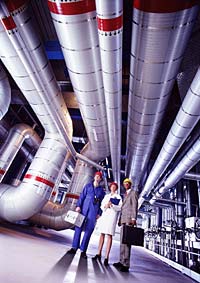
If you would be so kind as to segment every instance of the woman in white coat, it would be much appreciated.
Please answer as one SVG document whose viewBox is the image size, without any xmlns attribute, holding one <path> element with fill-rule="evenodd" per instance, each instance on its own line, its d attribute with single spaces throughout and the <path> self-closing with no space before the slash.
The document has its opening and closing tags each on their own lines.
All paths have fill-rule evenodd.
<svg viewBox="0 0 200 283">
<path fill-rule="evenodd" d="M 118 193 L 117 195 L 118 184 L 114 182 L 113 181 L 110 185 L 110 193 L 105 195 L 104 199 L 102 201 L 101 206 L 102 212 L 103 210 L 101 217 L 98 219 L 97 224 L 97 230 L 101 233 L 100 236 L 98 250 L 98 254 L 94 257 L 93 258 L 94 260 L 101 259 L 101 255 L 103 246 L 104 245 L 105 235 L 107 235 L 107 239 L 106 254 L 104 262 L 104 265 L 107 266 L 108 264 L 108 260 L 112 244 L 112 239 L 115 234 L 115 231 L 118 218 L 119 211 L 121 210 L 122 201 L 121 197 Z"/>
</svg>

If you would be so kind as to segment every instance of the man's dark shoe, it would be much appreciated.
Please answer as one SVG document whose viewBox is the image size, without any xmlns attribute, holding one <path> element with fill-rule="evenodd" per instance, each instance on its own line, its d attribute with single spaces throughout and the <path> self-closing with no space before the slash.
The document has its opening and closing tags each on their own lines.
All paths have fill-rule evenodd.
<svg viewBox="0 0 200 283">
<path fill-rule="evenodd" d="M 68 253 L 66 254 L 76 254 L 76 252 L 77 250 L 73 248 L 72 248 L 66 252 Z"/>
<path fill-rule="evenodd" d="M 108 259 L 106 258 L 105 257 L 104 264 L 106 266 L 110 265 L 108 263 Z"/>
<path fill-rule="evenodd" d="M 122 266 L 119 270 L 122 272 L 129 272 L 129 267 L 125 266 Z"/>
<path fill-rule="evenodd" d="M 91 259 L 96 260 L 100 260 L 101 259 L 101 255 L 97 254 Z"/>
<path fill-rule="evenodd" d="M 86 252 L 82 251 L 84 252 L 81 252 L 81 257 L 87 259 L 87 257 Z"/>
<path fill-rule="evenodd" d="M 113 265 L 114 267 L 119 268 L 123 267 L 122 263 L 120 262 L 115 262 L 117 263 L 113 263 Z"/>
</svg>

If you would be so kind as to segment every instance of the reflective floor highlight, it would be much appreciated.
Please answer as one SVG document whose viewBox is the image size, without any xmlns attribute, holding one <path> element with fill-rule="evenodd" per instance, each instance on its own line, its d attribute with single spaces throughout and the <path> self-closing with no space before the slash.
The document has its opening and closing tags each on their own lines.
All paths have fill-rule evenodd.
<svg viewBox="0 0 200 283">
<path fill-rule="evenodd" d="M 84 283 L 100 283 L 104 282 L 115 283 L 120 282 L 133 283 L 141 283 L 145 282 L 162 283 L 187 283 L 196 282 L 164 263 L 147 252 L 144 248 L 136 247 L 132 247 L 131 267 L 129 273 L 121 273 L 111 264 L 119 260 L 119 234 L 114 239 L 109 261 L 110 265 L 106 268 L 103 264 L 103 259 L 97 262 L 91 259 L 97 253 L 98 239 L 98 233 L 93 233 L 87 253 L 88 259 L 80 258 L 79 250 L 75 255 L 69 255 L 65 252 L 70 249 L 73 236 L 73 230 L 58 231 L 41 229 L 36 227 L 30 227 L 26 225 L 19 225 L 0 222 L 0 282 L 5 283 Z"/>
</svg>

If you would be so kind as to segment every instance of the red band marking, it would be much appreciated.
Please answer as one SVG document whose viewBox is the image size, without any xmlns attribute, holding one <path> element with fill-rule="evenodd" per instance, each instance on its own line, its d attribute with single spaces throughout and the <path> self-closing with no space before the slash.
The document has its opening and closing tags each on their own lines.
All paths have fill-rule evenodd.
<svg viewBox="0 0 200 283">
<path fill-rule="evenodd" d="M 122 15 L 116 18 L 108 19 L 104 19 L 97 17 L 98 27 L 99 30 L 104 31 L 106 32 L 111 31 L 117 30 L 121 28 L 123 24 L 123 19 Z"/>
<path fill-rule="evenodd" d="M 96 0 L 86 0 L 75 2 L 66 2 L 64 3 L 52 2 L 49 0 L 48 1 L 48 5 L 49 9 L 52 13 L 64 15 L 76 15 L 91 12 L 96 10 L 95 1 Z"/>
<path fill-rule="evenodd" d="M 3 175 L 5 172 L 5 170 L 1 169 L 0 170 L 0 175 Z"/>
<path fill-rule="evenodd" d="M 133 7 L 143 11 L 145 12 L 160 13 L 168 13 L 175 12 L 186 9 L 190 8 L 193 6 L 198 4 L 199 2 L 199 0 L 166 0 L 168 1 L 160 0 L 134 0 L 133 3 Z"/>
<path fill-rule="evenodd" d="M 16 10 L 22 6 L 29 1 L 25 0 L 16 0 L 18 1 L 10 0 L 5 0 L 5 3 L 10 13 L 11 12 L 12 12 Z"/>
<path fill-rule="evenodd" d="M 11 30 L 17 27 L 16 26 L 16 25 L 12 17 L 13 16 L 11 16 L 1 19 L 3 25 L 6 30 Z"/>
<path fill-rule="evenodd" d="M 68 193 L 67 192 L 66 197 L 70 198 L 79 199 L 79 195 L 71 194 L 72 193 Z"/>
<path fill-rule="evenodd" d="M 37 181 L 45 184 L 53 188 L 55 184 L 52 182 L 48 180 L 41 177 L 32 175 L 30 174 L 26 174 L 24 178 L 33 179 Z"/>
</svg>

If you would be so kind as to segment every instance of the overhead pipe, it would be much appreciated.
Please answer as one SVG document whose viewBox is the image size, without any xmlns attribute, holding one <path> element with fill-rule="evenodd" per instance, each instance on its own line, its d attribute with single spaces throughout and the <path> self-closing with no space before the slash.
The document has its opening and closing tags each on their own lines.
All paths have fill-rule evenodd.
<svg viewBox="0 0 200 283">
<path fill-rule="evenodd" d="M 107 116 L 110 147 L 112 167 L 112 171 L 114 180 L 120 183 L 121 149 L 121 129 L 122 107 L 122 47 L 123 25 L 123 0 L 96 0 L 97 19 L 98 27 L 99 41 L 101 58 L 103 79 L 105 98 Z"/>
<path fill-rule="evenodd" d="M 192 83 L 185 97 L 180 109 L 170 130 L 166 139 L 146 181 L 144 188 L 140 195 L 139 200 L 139 206 L 142 205 L 146 195 L 148 195 L 153 188 L 156 182 L 172 160 L 198 121 L 200 116 L 199 110 L 200 104 L 200 68 L 199 68 L 195 77 L 194 78 Z"/>
<path fill-rule="evenodd" d="M 104 91 L 102 75 L 102 71 L 100 55 L 96 16 L 95 0 L 89 0 L 65 2 L 59 0 L 55 2 L 55 1 L 48 0 L 48 5 L 62 50 L 68 70 L 72 84 L 79 106 L 89 141 L 81 152 L 81 154 L 93 161 L 98 162 L 110 155 L 110 148 L 108 134 L 107 116 L 106 113 Z M 74 187 L 79 187 L 79 191 L 82 190 L 85 181 L 90 179 L 89 174 L 87 178 L 82 178 L 82 173 L 77 171 L 82 169 L 79 163 L 85 166 L 83 162 L 79 162 L 78 158 L 74 173 L 77 178 L 72 178 L 71 187 L 72 191 Z"/>
<path fill-rule="evenodd" d="M 55 127 L 65 141 L 72 155 L 75 157 L 76 153 L 69 139 L 69 134 L 66 130 L 67 127 L 69 131 L 72 127 L 72 122 L 68 112 L 60 114 L 59 109 L 61 106 L 59 101 L 56 97 L 59 93 L 61 97 L 60 90 L 56 81 L 52 70 L 50 67 L 50 63 L 47 59 L 41 43 L 34 30 L 31 16 L 27 11 L 28 6 L 25 0 L 15 3 L 12 1 L 1 1 L 0 6 L 0 18 L 10 41 L 11 42 L 25 69 L 28 73 L 31 80 L 37 92 L 41 93 L 40 98 L 43 104 L 48 106 L 51 111 L 49 115 L 55 122 Z M 20 25 L 25 22 L 25 27 L 22 29 Z M 43 59 L 38 57 L 42 51 Z M 33 50 L 33 45 L 37 49 Z M 17 10 L 19 13 L 15 13 Z M 19 32 L 19 37 L 17 32 Z"/>
<path fill-rule="evenodd" d="M 196 181 L 200 181 L 200 173 L 191 172 L 187 172 L 183 177 L 183 179 L 192 180 Z"/>
<path fill-rule="evenodd" d="M 32 19 L 28 11 L 28 5 L 24 0 L 16 3 L 10 0 L 5 6 L 1 1 L 0 18 L 4 26 L 0 25 L 0 55 L 3 62 L 30 104 L 45 129 L 45 136 L 22 182 L 17 188 L 10 185 L 0 184 L 0 217 L 9 221 L 15 221 L 29 218 L 40 210 L 48 200 L 55 185 L 58 181 L 60 174 L 60 168 L 64 169 L 63 164 L 66 163 L 67 153 L 66 141 L 60 137 L 60 134 L 57 129 L 58 127 L 57 120 L 53 119 L 55 110 L 58 111 L 59 119 L 65 126 L 66 135 L 71 139 L 72 137 L 72 122 L 61 94 L 54 75 L 41 44 L 33 27 Z M 8 13 L 5 18 L 5 11 Z"/>
<path fill-rule="evenodd" d="M 179 68 L 189 38 L 199 10 L 196 1 L 188 1 L 190 0 L 178 1 L 171 0 L 164 4 L 163 1 L 153 0 L 147 1 L 141 0 L 133 1 L 133 14 L 132 35 L 131 56 L 130 75 L 127 132 L 127 151 L 126 174 L 131 177 L 136 188 L 140 185 L 142 176 L 146 168 L 159 129 L 164 115 L 165 111 Z"/>
<path fill-rule="evenodd" d="M 199 162 L 200 158 L 200 137 L 194 144 L 184 157 L 183 157 L 179 163 L 176 167 L 166 179 L 162 187 L 158 189 L 158 190 L 149 202 L 152 204 L 156 201 L 158 197 L 160 197 L 171 188 L 175 186 L 181 178 L 183 178 L 186 173 Z"/>
</svg>

